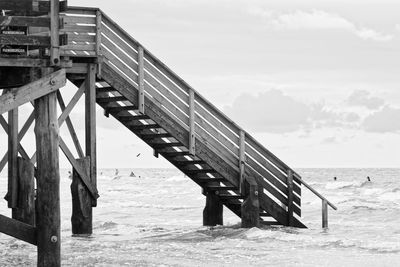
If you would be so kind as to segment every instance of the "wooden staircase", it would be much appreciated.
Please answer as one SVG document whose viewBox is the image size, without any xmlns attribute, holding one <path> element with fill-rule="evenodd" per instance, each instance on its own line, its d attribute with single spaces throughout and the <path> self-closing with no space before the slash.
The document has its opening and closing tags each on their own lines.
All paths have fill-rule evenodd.
<svg viewBox="0 0 400 267">
<path fill-rule="evenodd" d="M 161 155 L 201 187 L 205 193 L 216 192 L 220 202 L 241 218 L 241 206 L 245 197 L 241 189 L 241 181 L 245 175 L 253 177 L 257 182 L 261 221 L 266 224 L 278 224 L 304 228 L 306 226 L 300 221 L 301 213 L 301 177 L 198 93 L 113 21 L 98 9 L 71 7 L 68 12 L 68 21 L 73 21 L 74 16 L 79 17 L 79 23 L 68 27 L 74 30 L 74 43 L 80 49 L 88 49 L 88 33 L 79 28 L 92 26 L 96 35 L 93 39 L 93 50 L 74 50 L 72 45 L 64 52 L 74 61 L 73 66 L 66 77 L 77 86 L 81 86 L 86 74 L 82 58 L 92 59 L 99 64 L 96 101 L 104 110 L 106 116 L 112 116 L 154 149 L 155 156 Z M 83 40 L 86 45 L 80 44 L 78 40 Z"/>
</svg>

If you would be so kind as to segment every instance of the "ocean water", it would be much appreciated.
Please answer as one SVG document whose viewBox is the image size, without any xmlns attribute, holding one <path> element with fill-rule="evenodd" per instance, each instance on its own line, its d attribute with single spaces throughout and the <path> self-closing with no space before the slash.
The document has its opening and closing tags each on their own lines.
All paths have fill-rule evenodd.
<svg viewBox="0 0 400 267">
<path fill-rule="evenodd" d="M 70 182 L 67 170 L 61 171 L 62 231 L 62 266 L 69 266 L 400 266 L 400 169 L 301 169 L 297 170 L 300 175 L 338 207 L 337 211 L 329 210 L 329 229 L 325 230 L 321 229 L 321 201 L 311 193 L 303 190 L 303 214 L 302 221 L 310 228 L 300 229 L 281 227 L 265 227 L 261 229 L 240 229 L 240 219 L 224 208 L 224 226 L 212 228 L 202 227 L 202 212 L 205 202 L 200 187 L 176 170 L 170 169 L 120 169 L 120 177 L 114 178 L 114 170 L 100 170 L 98 185 L 101 197 L 98 201 L 98 207 L 94 209 L 94 235 L 90 238 L 72 238 L 70 221 L 71 209 Z M 0 234 L 0 266 L 36 266 L 36 247 Z M 5 174 L 0 177 L 0 196 L 4 196 L 7 188 Z M 0 213 L 6 215 L 10 214 L 5 201 L 1 201 Z M 366 176 L 370 176 L 373 182 L 366 182 Z M 133 170 L 137 177 L 128 177 Z M 333 181 L 335 175 L 338 179 Z"/>
</svg>

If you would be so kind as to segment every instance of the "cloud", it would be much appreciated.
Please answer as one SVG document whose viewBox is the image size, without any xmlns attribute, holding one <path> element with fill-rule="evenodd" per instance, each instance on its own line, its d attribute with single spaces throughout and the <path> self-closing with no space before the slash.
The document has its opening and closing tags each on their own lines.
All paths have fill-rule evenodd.
<svg viewBox="0 0 400 267">
<path fill-rule="evenodd" d="M 280 13 L 263 9 L 258 7 L 249 9 L 250 14 L 264 18 L 267 22 L 267 26 L 277 30 L 344 30 L 352 33 L 362 39 L 383 42 L 391 41 L 394 37 L 393 35 L 385 34 L 369 28 L 361 27 L 350 21 L 338 15 L 319 10 L 305 11 L 299 10 L 289 13 Z"/>
<path fill-rule="evenodd" d="M 366 117 L 362 125 L 363 129 L 368 132 L 380 133 L 393 132 L 400 132 L 400 109 L 386 106 L 381 110 L 377 111 Z"/>
<path fill-rule="evenodd" d="M 254 131 L 259 132 L 282 133 L 294 132 L 300 130 L 308 131 L 311 129 L 326 127 L 348 127 L 360 119 L 357 114 L 341 112 L 334 112 L 328 109 L 322 104 L 317 104 L 307 105 L 298 101 L 278 90 L 270 90 L 256 95 L 251 95 L 247 93 L 243 94 L 236 98 L 231 106 L 225 107 L 224 111 L 241 125 Z"/>
<path fill-rule="evenodd" d="M 347 100 L 347 104 L 351 106 L 360 106 L 365 107 L 371 110 L 375 110 L 378 109 L 383 106 L 385 102 L 383 99 L 376 97 L 370 96 L 370 92 L 369 92 L 365 90 L 354 90 Z"/>
</svg>

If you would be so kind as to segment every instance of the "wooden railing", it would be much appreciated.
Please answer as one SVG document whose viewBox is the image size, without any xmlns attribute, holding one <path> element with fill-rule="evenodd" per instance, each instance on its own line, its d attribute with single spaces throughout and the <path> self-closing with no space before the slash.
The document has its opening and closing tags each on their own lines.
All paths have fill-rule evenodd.
<svg viewBox="0 0 400 267">
<path fill-rule="evenodd" d="M 301 185 L 303 184 L 314 193 L 321 197 L 318 193 L 303 181 L 301 177 L 258 142 L 253 137 L 197 92 L 112 20 L 98 9 L 70 7 L 64 18 L 64 31 L 73 34 L 69 40 L 75 43 L 63 51 L 71 55 L 98 56 L 107 64 L 126 79 L 139 93 L 139 109 L 145 113 L 143 101 L 145 95 L 159 106 L 180 125 L 189 132 L 189 151 L 195 155 L 194 140 L 198 139 L 212 148 L 232 167 L 239 173 L 238 184 L 242 181 L 245 171 L 249 171 L 258 177 L 257 181 L 262 187 L 265 194 L 289 213 L 301 216 Z M 325 202 L 333 207 L 330 202 Z"/>
</svg>

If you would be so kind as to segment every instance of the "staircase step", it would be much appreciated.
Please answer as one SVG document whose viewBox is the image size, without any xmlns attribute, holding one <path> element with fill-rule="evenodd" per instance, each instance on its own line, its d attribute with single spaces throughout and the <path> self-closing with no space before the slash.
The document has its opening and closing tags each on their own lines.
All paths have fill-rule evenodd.
<svg viewBox="0 0 400 267">
<path fill-rule="evenodd" d="M 98 87 L 97 89 L 96 87 L 96 92 L 99 93 L 104 93 L 113 92 L 117 92 L 115 91 L 117 90 L 112 87 Z"/>
<path fill-rule="evenodd" d="M 120 121 L 131 121 L 148 120 L 149 118 L 149 116 L 145 115 L 132 115 L 131 113 L 131 116 L 118 116 Z"/>
<path fill-rule="evenodd" d="M 239 200 L 240 199 L 244 199 L 244 197 L 240 195 L 231 195 L 221 194 L 223 195 L 219 195 L 219 198 L 228 200 L 231 199 L 235 199 Z"/>
<path fill-rule="evenodd" d="M 222 182 L 226 182 L 226 179 L 222 178 L 191 178 L 195 181 L 201 183 L 209 183 Z"/>
<path fill-rule="evenodd" d="M 117 113 L 123 111 L 132 111 L 137 110 L 137 107 L 133 106 L 121 106 L 117 107 L 108 107 L 104 109 L 109 113 Z"/>
<path fill-rule="evenodd" d="M 219 191 L 234 190 L 238 190 L 238 188 L 233 186 L 225 186 L 227 187 L 219 186 L 207 186 L 206 189 L 210 191 Z"/>
<path fill-rule="evenodd" d="M 211 169 L 199 169 L 195 170 L 184 170 L 182 171 L 189 175 L 192 174 L 207 173 L 215 173 L 215 170 Z"/>
<path fill-rule="evenodd" d="M 185 156 L 190 155 L 189 151 L 182 151 L 168 152 L 164 152 L 160 151 L 158 152 L 164 156 L 164 157 L 169 158 L 180 156 Z"/>
<path fill-rule="evenodd" d="M 130 129 L 134 131 L 142 130 L 147 129 L 155 129 L 160 128 L 160 126 L 156 124 L 144 124 L 142 125 L 130 125 L 129 128 Z"/>
<path fill-rule="evenodd" d="M 198 164 L 205 164 L 204 161 L 200 160 L 195 160 L 191 161 L 187 160 L 188 161 L 176 161 L 173 163 L 177 166 L 186 166 Z"/>
<path fill-rule="evenodd" d="M 97 102 L 102 103 L 111 103 L 121 101 L 127 101 L 127 99 L 125 97 L 121 96 L 115 96 L 113 97 L 105 97 L 97 98 Z"/>
<path fill-rule="evenodd" d="M 175 147 L 184 146 L 179 142 L 173 142 L 169 143 L 152 143 L 148 144 L 150 145 L 155 149 L 159 149 L 171 147 Z"/>
<path fill-rule="evenodd" d="M 265 212 L 260 212 L 260 216 L 268 217 L 271 216 L 269 213 Z"/>
<path fill-rule="evenodd" d="M 160 138 L 168 138 L 173 137 L 170 134 L 166 133 L 162 133 L 158 134 L 154 133 L 155 134 L 140 134 L 140 137 L 144 140 L 150 140 Z"/>
</svg>

